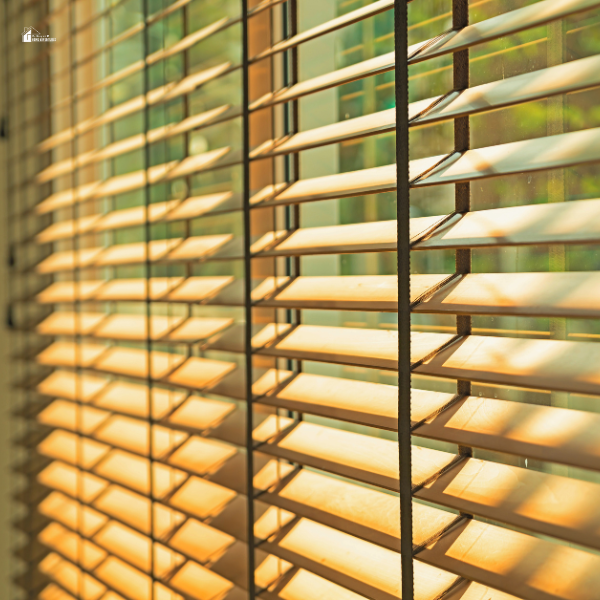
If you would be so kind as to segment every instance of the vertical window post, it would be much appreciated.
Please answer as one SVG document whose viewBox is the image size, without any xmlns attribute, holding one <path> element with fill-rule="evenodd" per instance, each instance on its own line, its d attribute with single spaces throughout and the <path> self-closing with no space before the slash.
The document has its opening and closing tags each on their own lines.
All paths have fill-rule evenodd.
<svg viewBox="0 0 600 600">
<path fill-rule="evenodd" d="M 409 204 L 409 146 L 408 123 L 408 75 L 407 52 L 408 45 L 407 30 L 408 7 L 404 0 L 397 0 L 394 13 L 395 49 L 396 156 L 397 172 L 397 223 L 398 245 L 397 253 L 398 269 L 398 385 L 399 389 L 398 410 L 399 466 L 400 490 L 400 519 L 402 586 L 402 600 L 413 600 L 414 594 L 412 544 L 411 411 L 410 313 L 410 269 Z"/>
</svg>

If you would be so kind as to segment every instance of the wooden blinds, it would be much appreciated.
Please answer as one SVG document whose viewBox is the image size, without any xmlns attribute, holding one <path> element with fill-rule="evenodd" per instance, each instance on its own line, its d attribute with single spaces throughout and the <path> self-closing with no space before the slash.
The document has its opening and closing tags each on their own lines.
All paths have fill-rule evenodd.
<svg viewBox="0 0 600 600">
<path fill-rule="evenodd" d="M 2 131 L 6 143 L 11 347 L 18 515 L 14 599 L 69 600 L 600 600 L 600 150 L 600 0 L 215 0 L 7 0 L 4 20 L 6 99 Z M 17 36 L 25 25 L 54 42 L 22 42 Z"/>
</svg>

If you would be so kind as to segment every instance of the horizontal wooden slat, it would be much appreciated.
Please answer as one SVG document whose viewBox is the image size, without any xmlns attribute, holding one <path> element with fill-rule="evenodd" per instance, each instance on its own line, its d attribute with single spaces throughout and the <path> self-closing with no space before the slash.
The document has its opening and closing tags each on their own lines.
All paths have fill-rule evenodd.
<svg viewBox="0 0 600 600">
<path fill-rule="evenodd" d="M 168 293 L 179 286 L 185 278 L 181 277 L 169 277 L 159 278 L 155 277 L 147 279 L 115 279 L 107 281 L 97 280 L 86 280 L 78 282 L 70 281 L 55 282 L 46 288 L 36 296 L 36 300 L 41 303 L 70 303 L 78 301 L 102 300 L 143 301 L 148 297 L 156 301 L 164 299 Z M 217 280 L 223 285 L 233 278 L 223 278 L 199 278 L 208 284 Z"/>
<path fill-rule="evenodd" d="M 53 366 L 63 366 L 72 367 L 77 366 L 84 367 L 89 367 L 98 361 L 102 355 L 107 352 L 108 347 L 100 344 L 92 343 L 87 343 L 77 344 L 72 342 L 60 341 L 51 344 L 36 356 L 36 360 L 39 364 Z"/>
<path fill-rule="evenodd" d="M 183 342 L 190 343 L 209 338 L 221 332 L 232 324 L 234 320 L 225 318 L 191 317 L 187 319 L 179 316 L 167 316 L 151 315 L 148 319 L 147 315 L 130 314 L 80 313 L 64 312 L 54 312 L 35 328 L 39 334 L 54 336 L 58 335 L 65 336 L 83 335 L 106 339 L 130 340 L 145 341 L 148 337 L 148 321 L 150 325 L 150 339 L 155 340 Z"/>
<path fill-rule="evenodd" d="M 488 572 L 479 573 L 475 578 L 477 580 L 485 580 L 491 577 L 498 577 L 497 568 L 493 565 L 497 565 L 499 560 L 506 560 L 510 558 L 511 546 L 507 546 L 505 544 L 500 548 L 498 548 L 492 566 L 489 565 L 489 558 L 487 568 Z M 308 492 L 310 500 L 317 504 L 321 501 L 320 498 L 326 503 L 328 498 L 339 497 L 339 494 L 335 495 L 330 493 L 323 496 L 317 496 L 311 495 L 310 491 L 315 489 L 314 485 L 308 486 L 304 484 L 299 487 L 296 483 L 295 492 L 296 494 L 301 493 L 305 499 L 307 491 Z M 537 540 L 534 542 L 533 538 L 528 538 L 520 534 L 516 534 L 525 539 L 520 543 L 524 551 L 531 552 L 531 544 L 534 543 L 542 546 L 539 551 L 535 548 L 538 554 L 534 555 L 539 557 L 539 552 L 545 551 L 544 544 L 548 545 L 548 543 Z M 470 561 L 466 561 L 464 564 L 459 560 L 457 564 L 453 564 L 452 572 L 460 572 L 461 569 L 471 569 L 478 568 L 482 571 L 482 566 L 473 563 L 474 559 L 473 557 Z M 372 510 L 368 510 L 365 516 L 372 515 L 368 518 L 378 517 L 379 518 L 381 511 L 376 511 L 375 514 Z M 303 470 L 297 477 L 312 477 L 317 475 Z M 287 494 L 288 499 L 290 498 L 294 499 L 294 491 L 289 487 Z M 511 578 L 511 585 L 521 585 L 520 579 Z M 525 595 L 524 598 L 537 598 L 537 596 Z M 334 485 L 338 485 L 337 480 L 330 480 Z M 575 595 L 567 595 L 566 598 L 575 598 Z M 432 564 L 436 564 L 435 559 L 426 559 L 431 560 Z M 425 522 L 430 523 L 431 515 Z M 468 548 L 472 548 L 472 544 L 468 544 Z M 444 538 L 438 543 L 443 544 Z M 367 506 L 373 507 L 372 502 Z M 365 493 L 369 494 L 368 490 L 365 489 Z M 269 496 L 263 496 L 264 500 Z M 543 596 L 539 596 L 539 598 L 546 598 Z M 465 540 L 465 545 L 469 540 Z M 447 552 L 443 554 L 447 557 Z M 589 572 L 594 572 L 591 568 Z M 296 495 L 296 501 L 299 499 Z M 338 509 L 339 511 L 339 505 L 337 502 Z M 488 528 L 491 526 L 486 526 L 484 527 Z M 443 556 L 442 560 L 446 560 Z M 502 535 L 501 532 L 497 535 Z M 586 556 L 584 553 L 582 556 Z M 586 569 L 588 566 L 586 563 Z"/>
<path fill-rule="evenodd" d="M 177 342 L 192 342 L 206 339 L 220 333 L 233 323 L 233 319 L 223 318 L 214 318 L 190 317 L 179 326 L 169 333 L 167 340 Z"/>
<path fill-rule="evenodd" d="M 587 58 L 471 88 L 458 92 L 452 92 L 445 97 L 436 97 L 411 103 L 409 107 L 409 121 L 411 125 L 423 125 L 493 110 L 535 100 L 600 86 L 600 57 L 593 56 Z M 324 145 L 395 130 L 396 124 L 395 109 L 389 109 L 299 133 L 276 140 L 268 140 L 250 152 L 251 160 L 296 152 Z"/>
<path fill-rule="evenodd" d="M 101 288 L 104 282 L 91 280 L 88 281 L 84 280 L 79 282 L 55 282 L 46 288 L 36 296 L 36 300 L 41 303 L 73 302 L 77 300 L 83 301 L 88 300 Z"/>
<path fill-rule="evenodd" d="M 257 400 L 262 404 L 284 408 L 345 421 L 348 421 L 391 430 L 397 430 L 398 416 L 398 390 L 396 386 L 316 375 L 307 373 L 301 373 Z M 454 398 L 451 394 L 413 389 L 411 399 L 411 420 L 416 424 L 433 415 Z"/>
<path fill-rule="evenodd" d="M 600 548 L 599 507 L 600 485 L 474 459 L 467 459 L 452 466 L 454 455 L 419 447 L 413 447 L 413 485 L 433 479 L 416 492 L 416 497 L 461 511 L 489 518 L 534 532 L 559 538 L 578 544 Z M 398 478 L 397 443 L 302 422 L 288 432 L 261 446 L 261 451 L 303 464 L 398 491 Z M 446 473 L 438 477 L 439 470 L 448 467 Z"/>
<path fill-rule="evenodd" d="M 280 140 L 268 140 L 250 152 L 250 159 L 258 159 L 296 152 L 328 144 L 339 143 L 343 141 L 369 135 L 395 130 L 395 109 L 389 109 L 384 111 L 378 112 L 318 128 L 301 132 Z"/>
<path fill-rule="evenodd" d="M 110 521 L 93 538 L 94 542 L 114 556 L 120 557 L 128 563 L 146 573 L 153 573 L 157 578 L 162 579 L 172 570 L 185 562 L 185 557 L 162 544 L 154 542 L 148 537 L 116 521 Z"/>
<path fill-rule="evenodd" d="M 430 249 L 565 243 L 570 244 L 596 242 L 600 240 L 600 199 L 587 200 L 492 209 L 451 216 L 423 217 L 411 219 L 411 237 L 415 251 Z M 340 247 L 342 251 L 388 250 L 395 249 L 394 221 L 298 230 L 271 249 L 263 250 L 264 254 L 275 255 L 279 253 L 286 255 L 334 252 L 333 248 Z M 355 240 L 365 241 L 359 245 Z"/>
<path fill-rule="evenodd" d="M 53 583 L 50 583 L 42 589 L 38 595 L 39 600 L 76 600 L 72 595 L 68 593 L 62 588 Z M 116 598 L 111 600 L 121 600 Z"/>
<path fill-rule="evenodd" d="M 252 63 L 273 55 L 295 47 L 301 44 L 331 32 L 393 8 L 393 0 L 377 0 L 377 1 L 333 19 L 322 24 L 277 43 L 254 56 L 250 58 Z"/>
<path fill-rule="evenodd" d="M 117 105 L 97 116 L 88 119 L 79 123 L 74 127 L 62 131 L 48 138 L 37 146 L 39 152 L 44 152 L 69 141 L 75 137 L 103 125 L 110 123 L 144 109 L 148 105 L 153 105 L 168 101 L 189 93 L 208 82 L 236 69 L 229 61 L 214 67 L 189 75 L 178 82 L 169 83 L 149 91 L 146 96 L 142 95 Z"/>
<path fill-rule="evenodd" d="M 366 600 L 366 598 L 313 573 L 304 569 L 294 569 L 283 577 L 272 589 L 261 591 L 259 598 L 263 600 L 318 600 L 325 597 L 331 600 Z"/>
<path fill-rule="evenodd" d="M 301 276 L 285 283 L 281 288 L 266 299 L 258 302 L 259 306 L 311 309 L 356 310 L 387 312 L 396 312 L 398 304 L 397 299 L 397 276 L 357 276 L 307 277 Z M 412 275 L 411 280 L 411 301 L 415 301 L 421 295 L 441 284 L 449 275 Z"/>
<path fill-rule="evenodd" d="M 578 165 L 594 163 L 600 161 L 600 128 L 585 130 L 482 148 L 454 154 L 420 178 L 412 182 L 412 186 L 419 187 L 455 183 L 528 172 L 570 167 Z"/>
<path fill-rule="evenodd" d="M 79 563 L 85 570 L 92 570 L 101 562 L 106 558 L 107 554 L 104 550 L 95 544 L 87 540 L 83 540 L 80 536 L 56 522 L 52 522 L 43 529 L 37 536 L 39 541 L 46 546 L 73 561 Z"/>
<path fill-rule="evenodd" d="M 95 330 L 98 326 L 106 317 L 105 313 L 69 312 L 52 312 L 49 316 L 36 326 L 36 331 L 41 335 L 88 335 Z"/>
<path fill-rule="evenodd" d="M 525 599 L 546 600 L 560 598 L 576 600 L 581 592 L 587 598 L 594 588 L 588 583 L 596 577 L 598 557 L 523 534 L 468 519 L 417 554 L 416 559 L 481 583 L 497 587 Z M 391 549 L 398 549 L 399 528 L 397 498 L 304 470 L 280 485 L 276 491 L 263 495 L 263 499 L 307 517 Z M 413 504 L 414 544 L 420 545 L 451 525 L 456 516 L 422 504 Z M 563 569 L 554 566 L 562 558 L 572 567 Z M 531 578 L 538 570 L 549 575 Z M 558 588 L 564 595 L 555 596 L 551 593 Z M 583 561 L 578 569 L 578 560 Z"/>
<path fill-rule="evenodd" d="M 586 58 L 504 79 L 449 94 L 442 100 L 411 120 L 412 125 L 427 124 L 487 111 L 545 98 L 559 94 L 565 94 L 600 86 L 600 56 L 592 56 Z"/>
<path fill-rule="evenodd" d="M 435 38 L 409 46 L 408 55 L 410 64 L 451 53 L 525 30 L 540 26 L 600 6 L 598 0 L 544 0 L 522 8 L 505 13 L 458 30 L 452 30 Z"/>
<path fill-rule="evenodd" d="M 250 103 L 249 110 L 256 110 L 272 105 L 297 99 L 303 96 L 357 80 L 366 77 L 393 70 L 395 65 L 395 53 L 391 52 L 374 58 L 307 80 L 292 85 L 275 92 L 268 93 L 256 100 Z"/>
<path fill-rule="evenodd" d="M 70 371 L 62 371 L 58 370 L 51 374 L 36 386 L 36 390 L 40 393 L 46 395 L 87 402 L 103 390 L 109 384 L 106 379 L 85 373 L 77 374 Z"/>
<path fill-rule="evenodd" d="M 200 41 L 237 23 L 240 21 L 240 17 L 222 17 L 222 18 L 196 31 L 187 35 L 177 42 L 168 47 L 149 54 L 146 58 L 146 64 L 151 65 L 159 61 L 173 56 L 190 48 Z"/>
<path fill-rule="evenodd" d="M 257 242 L 255 254 L 259 256 L 296 256 L 316 254 L 333 254 L 371 252 L 395 251 L 397 246 L 397 222 L 393 221 L 380 221 L 323 227 L 318 227 L 295 230 L 288 235 L 280 236 L 282 241 L 274 240 L 269 244 L 262 244 L 262 249 Z M 446 218 L 437 216 L 420 218 L 411 220 L 410 229 L 411 238 L 419 238 Z"/>
<path fill-rule="evenodd" d="M 288 460 L 389 489 L 397 490 L 398 485 L 398 446 L 397 442 L 322 426 L 306 422 L 302 422 L 260 446 L 261 452 Z M 453 454 L 420 447 L 413 447 L 412 484 L 417 485 L 436 475 L 440 469 L 446 468 L 456 459 Z"/>
<path fill-rule="evenodd" d="M 166 389 L 153 385 L 149 392 L 147 384 L 133 383 L 116 380 L 108 384 L 92 401 L 95 406 L 111 411 L 148 419 L 151 405 L 153 419 L 160 419 L 173 410 L 187 397 L 184 392 Z"/>
<path fill-rule="evenodd" d="M 96 198 L 120 194 L 142 188 L 148 184 L 152 185 L 197 173 L 203 171 L 235 165 L 240 162 L 239 153 L 233 152 L 228 146 L 196 155 L 153 166 L 147 169 L 114 176 L 102 181 L 98 181 L 82 185 L 74 189 L 69 189 L 54 193 L 35 206 L 37 214 L 44 214 L 80 202 Z"/>
<path fill-rule="evenodd" d="M 37 447 L 37 451 L 42 455 L 71 464 L 82 467 L 84 469 L 89 470 L 110 451 L 110 447 L 105 444 L 79 436 L 73 433 L 57 429 L 49 434 Z"/>
<path fill-rule="evenodd" d="M 472 520 L 468 520 L 420 553 L 418 559 L 441 568 L 447 569 L 468 579 L 479 581 L 529 600 L 554 600 L 558 598 L 572 600 L 592 600 L 595 596 L 600 576 L 600 558 L 595 555 L 562 545 L 554 544 L 517 532 Z M 492 597 L 485 594 L 484 599 Z"/>
<path fill-rule="evenodd" d="M 150 485 L 156 498 L 160 499 L 178 487 L 187 478 L 187 474 L 182 470 L 170 467 L 158 462 L 152 462 L 152 478 L 150 475 L 149 460 L 121 450 L 112 450 L 107 457 L 94 467 L 94 472 L 101 477 L 125 486 L 147 496 L 151 493 Z"/>
<path fill-rule="evenodd" d="M 151 447 L 153 458 L 160 458 L 171 452 L 185 441 L 188 436 L 184 433 L 159 425 L 152 425 L 152 439 L 150 444 L 150 427 L 147 422 L 115 414 L 108 419 L 93 433 L 93 437 L 109 444 L 114 447 L 125 449 L 148 457 Z"/>
<path fill-rule="evenodd" d="M 477 583 L 467 582 L 466 581 L 460 585 L 452 592 L 448 594 L 445 600 L 480 600 L 484 598 L 487 600 L 524 600 L 517 597 Z"/>
<path fill-rule="evenodd" d="M 401 598 L 401 569 L 399 553 L 383 548 L 304 518 L 286 527 L 275 539 L 263 543 L 264 549 L 335 583 L 374 600 L 387 600 Z M 459 580 L 456 576 L 422 563 L 414 562 L 414 574 L 415 600 L 436 600 Z"/>
<path fill-rule="evenodd" d="M 504 385 L 596 395 L 600 395 L 600 373 L 597 368 L 600 363 L 600 345 L 593 343 L 552 340 L 540 340 L 520 338 L 490 337 L 472 335 L 464 338 L 416 368 L 416 372 L 429 375 Z"/>
<path fill-rule="evenodd" d="M 37 272 L 43 274 L 57 272 L 65 270 L 73 270 L 76 268 L 85 268 L 93 264 L 102 252 L 102 248 L 89 248 L 76 251 L 63 251 L 52 254 L 36 265 Z"/>
<path fill-rule="evenodd" d="M 57 554 L 53 552 L 45 557 L 38 565 L 39 570 L 53 580 L 60 584 L 63 588 L 74 594 L 80 595 L 83 600 L 99 600 L 101 596 L 105 593 L 107 588 L 95 578 L 84 572 L 72 563 L 62 558 Z"/>
<path fill-rule="evenodd" d="M 254 207 L 260 207 L 269 205 L 281 205 L 320 200 L 342 198 L 373 193 L 392 191 L 396 189 L 396 164 L 383 166 L 310 179 L 303 179 L 288 185 L 282 184 L 267 186 L 252 196 L 249 203 Z M 410 166 L 411 180 L 416 178 L 433 167 L 446 157 L 442 155 L 411 161 Z"/>
<path fill-rule="evenodd" d="M 67 464 L 55 461 L 38 474 L 37 479 L 39 483 L 53 489 L 58 490 L 74 498 L 77 498 L 88 504 L 94 500 L 108 485 L 107 481 L 91 473 L 87 473 Z"/>
<path fill-rule="evenodd" d="M 105 214 L 92 215 L 75 220 L 58 221 L 49 226 L 35 236 L 35 240 L 41 244 L 74 237 L 88 233 L 95 233 L 145 225 L 147 219 L 151 223 L 170 222 L 196 218 L 208 214 L 216 214 L 237 210 L 241 207 L 240 197 L 230 192 L 224 192 L 188 198 L 182 201 L 172 200 L 151 204 L 146 211 L 146 206 L 139 206 L 111 212 Z"/>
<path fill-rule="evenodd" d="M 185 521 L 185 515 L 159 502 L 155 501 L 152 506 L 153 514 L 151 510 L 151 503 L 149 498 L 115 484 L 110 484 L 106 489 L 94 502 L 94 508 L 106 518 L 113 518 L 132 527 L 143 534 L 149 535 L 152 528 L 157 539 L 164 539 Z"/>
<path fill-rule="evenodd" d="M 277 341 L 256 352 L 263 355 L 329 362 L 386 369 L 396 369 L 398 357 L 398 332 L 381 330 L 300 325 Z M 451 340 L 453 336 L 449 334 L 421 333 L 413 333 L 411 337 L 411 360 L 415 362 L 421 360 Z"/>
<path fill-rule="evenodd" d="M 159 581 L 153 581 L 151 577 L 145 574 L 129 564 L 118 558 L 110 555 L 100 566 L 95 569 L 94 574 L 108 586 L 117 591 L 125 597 L 134 600 L 152 600 L 153 594 L 157 598 L 163 597 L 166 600 L 184 600 L 181 596 L 172 591 L 172 587 L 168 587 Z"/>
<path fill-rule="evenodd" d="M 585 318 L 600 318 L 600 274 L 593 272 L 566 272 L 562 273 L 480 273 L 461 276 L 444 286 L 437 292 L 413 308 L 415 312 L 431 313 L 515 315 L 522 316 Z"/>
<path fill-rule="evenodd" d="M 590 412 L 477 397 L 468 397 L 459 401 L 434 418 L 415 429 L 415 435 L 473 447 L 482 448 L 529 458 L 593 470 L 600 470 L 600 416 Z"/>
<path fill-rule="evenodd" d="M 64 400 L 56 399 L 38 414 L 37 420 L 44 425 L 63 428 L 73 431 L 77 431 L 85 435 L 89 435 L 103 423 L 109 416 L 108 412 L 88 406 L 79 406 L 78 404 Z"/>
<path fill-rule="evenodd" d="M 239 22 L 240 18 L 230 18 L 224 17 L 207 26 L 188 35 L 169 47 L 158 50 L 148 55 L 143 59 L 136 61 L 76 92 L 74 97 L 68 96 L 52 105 L 51 110 L 55 111 L 68 106 L 75 101 L 107 87 L 111 86 L 131 76 L 160 61 L 171 57 L 188 49 L 197 43 Z M 118 40 L 111 40 L 110 47 L 143 30 L 143 24 L 141 23 L 128 29 L 120 35 Z M 87 61 L 97 53 L 88 56 Z"/>
<path fill-rule="evenodd" d="M 78 344 L 71 342 L 55 342 L 42 351 L 36 358 L 37 362 L 44 365 L 73 367 L 78 366 L 99 371 L 136 378 L 146 379 L 150 368 L 151 377 L 180 387 L 202 389 L 216 383 L 225 375 L 235 369 L 235 363 L 214 360 L 192 356 L 186 359 L 183 355 L 152 350 L 148 360 L 148 350 L 113 346 L 111 347 L 88 343 Z"/>
<path fill-rule="evenodd" d="M 90 507 L 83 505 L 75 500 L 66 496 L 60 492 L 54 491 L 44 498 L 38 505 L 38 511 L 49 518 L 60 522 L 71 529 L 77 529 L 77 524 L 79 521 L 79 529 L 83 535 L 89 537 L 98 531 L 107 521 L 108 517 Z"/>
<path fill-rule="evenodd" d="M 184 318 L 175 316 L 139 315 L 110 314 L 95 329 L 93 333 L 94 337 L 109 339 L 136 340 L 144 341 L 149 337 L 153 340 L 157 340 L 168 336 L 171 331 L 182 323 Z"/>
<path fill-rule="evenodd" d="M 454 216 L 436 230 L 434 234 L 419 241 L 412 247 L 416 250 L 454 248 L 506 246 L 556 243 L 560 244 L 591 243 L 600 241 L 600 199 L 541 204 L 484 210 Z"/>
<path fill-rule="evenodd" d="M 469 458 L 453 467 L 439 477 L 416 492 L 416 498 L 488 519 L 527 531 L 564 540 L 579 545 L 596 549 L 600 548 L 599 510 L 600 488 L 598 484 L 477 459 Z"/>
<path fill-rule="evenodd" d="M 109 266 L 145 264 L 149 253 L 148 260 L 152 262 L 162 261 L 167 262 L 184 262 L 194 260 L 236 260 L 242 258 L 241 248 L 242 244 L 241 240 L 229 234 L 214 235 L 191 237 L 186 239 L 176 238 L 110 246 L 104 248 L 100 247 L 88 249 L 76 252 L 70 251 L 63 251 L 52 254 L 37 264 L 35 268 L 38 273 L 46 274 L 85 268 Z"/>
<path fill-rule="evenodd" d="M 274 489 L 261 495 L 261 500 L 267 503 L 334 528 L 386 548 L 396 551 L 400 550 L 400 516 L 397 496 L 378 490 L 306 469 L 302 469 L 283 479 Z M 421 503 L 413 503 L 413 543 L 419 546 L 434 538 L 456 521 L 456 515 Z"/>
<path fill-rule="evenodd" d="M 240 110 L 230 105 L 224 105 L 186 118 L 180 121 L 150 130 L 146 135 L 142 133 L 119 141 L 97 149 L 78 154 L 75 159 L 67 159 L 54 163 L 37 174 L 35 179 L 38 184 L 50 181 L 57 177 L 70 173 L 79 168 L 122 155 L 144 147 L 146 143 L 151 144 L 187 132 L 231 119 L 240 115 Z"/>
<path fill-rule="evenodd" d="M 73 220 L 59 221 L 51 224 L 35 236 L 36 243 L 46 243 L 64 239 L 74 238 L 78 235 L 83 235 L 87 233 L 92 232 L 100 219 L 102 215 L 92 215 Z"/>
</svg>

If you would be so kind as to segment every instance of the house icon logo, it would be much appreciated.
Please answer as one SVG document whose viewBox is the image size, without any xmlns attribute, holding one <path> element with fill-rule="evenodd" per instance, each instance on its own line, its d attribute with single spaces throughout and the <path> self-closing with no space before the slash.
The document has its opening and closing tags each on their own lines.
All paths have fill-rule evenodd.
<svg viewBox="0 0 600 600">
<path fill-rule="evenodd" d="M 22 42 L 55 42 L 57 38 L 51 38 L 47 33 L 46 35 L 42 34 L 34 28 L 30 26 L 26 26 L 22 34 Z"/>
<path fill-rule="evenodd" d="M 24 32 L 22 34 L 22 41 L 25 42 L 32 42 L 32 36 L 35 37 L 42 37 L 42 33 L 41 35 L 35 28 L 29 26 L 24 28 Z"/>
</svg>

